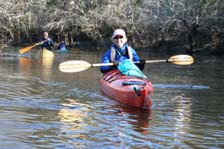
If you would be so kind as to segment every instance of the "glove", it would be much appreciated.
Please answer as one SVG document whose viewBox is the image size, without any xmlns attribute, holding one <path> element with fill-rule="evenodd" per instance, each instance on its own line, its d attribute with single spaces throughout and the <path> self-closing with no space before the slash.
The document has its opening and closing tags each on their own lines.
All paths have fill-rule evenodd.
<svg viewBox="0 0 224 149">
<path fill-rule="evenodd" d="M 44 41 L 40 41 L 42 42 L 37 43 L 37 45 L 41 45 L 45 42 Z"/>
<path fill-rule="evenodd" d="M 141 63 L 136 64 L 139 68 L 142 72 L 143 71 L 145 64 L 145 60 L 144 59 L 140 59 L 139 63 L 140 62 Z"/>
<path fill-rule="evenodd" d="M 145 60 L 144 59 L 140 59 L 140 63 L 141 65 L 145 65 Z"/>
<path fill-rule="evenodd" d="M 114 61 L 113 64 L 114 66 L 118 66 L 119 64 L 119 62 L 118 61 Z"/>
</svg>

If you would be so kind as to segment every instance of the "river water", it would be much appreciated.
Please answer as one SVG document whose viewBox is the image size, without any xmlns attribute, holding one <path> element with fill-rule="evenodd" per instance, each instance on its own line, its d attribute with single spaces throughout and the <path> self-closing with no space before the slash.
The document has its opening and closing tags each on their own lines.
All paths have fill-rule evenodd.
<svg viewBox="0 0 224 149">
<path fill-rule="evenodd" d="M 100 62 L 101 52 L 82 51 L 78 49 L 74 49 L 67 54 L 56 54 L 53 63 L 43 63 L 36 55 L 35 50 L 24 55 L 19 55 L 14 51 L 9 51 L 0 57 L 0 147 L 6 149 L 16 149 L 55 148 L 62 149 L 79 148 L 83 149 L 94 148 L 112 149 L 117 148 L 121 149 L 136 148 L 142 149 L 147 148 L 224 148 L 224 72 L 224 58 L 218 57 L 195 56 L 196 63 L 190 66 L 179 66 L 168 63 L 147 64 L 144 71 L 145 75 L 149 78 L 154 85 L 153 103 L 151 112 L 145 112 L 125 106 L 107 97 L 101 93 L 99 85 L 99 80 L 102 76 L 98 68 L 91 68 L 82 72 L 69 74 L 63 73 L 58 70 L 58 64 L 67 60 L 84 60 L 94 64 Z M 139 55 L 147 60 L 168 58 L 166 56 L 138 51 Z"/>
</svg>

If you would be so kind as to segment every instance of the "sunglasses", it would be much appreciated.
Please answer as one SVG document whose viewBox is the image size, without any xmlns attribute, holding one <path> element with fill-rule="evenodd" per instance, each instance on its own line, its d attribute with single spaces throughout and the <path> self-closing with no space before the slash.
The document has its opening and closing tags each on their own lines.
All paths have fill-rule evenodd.
<svg viewBox="0 0 224 149">
<path fill-rule="evenodd" d="M 117 36 L 115 37 L 113 38 L 115 39 L 123 39 L 123 36 Z"/>
</svg>

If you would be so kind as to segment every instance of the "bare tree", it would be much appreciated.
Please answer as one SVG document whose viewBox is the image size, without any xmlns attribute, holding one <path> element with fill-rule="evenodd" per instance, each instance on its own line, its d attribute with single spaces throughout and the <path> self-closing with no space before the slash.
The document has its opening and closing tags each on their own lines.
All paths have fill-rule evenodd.
<svg viewBox="0 0 224 149">
<path fill-rule="evenodd" d="M 77 37 L 84 38 L 98 42 L 102 41 L 105 37 L 110 36 L 113 29 L 118 27 L 126 30 L 128 35 L 132 39 L 133 43 L 139 43 L 142 45 L 140 46 L 158 43 L 162 41 L 180 41 L 183 43 L 188 43 L 191 47 L 199 44 L 194 40 L 198 40 L 197 36 L 203 32 L 209 32 L 208 36 L 211 36 L 211 41 L 216 43 L 212 45 L 218 45 L 223 42 L 222 36 L 223 32 L 224 13 L 223 12 L 224 4 L 219 0 L 187 0 L 122 0 L 124 1 L 116 0 L 90 0 L 86 1 L 80 0 L 11 0 L 0 0 L 0 37 L 6 41 L 10 38 L 16 41 L 23 41 L 29 39 L 36 40 L 34 39 L 42 30 L 47 30 L 52 33 L 60 39 L 65 38 L 71 45 Z"/>
</svg>

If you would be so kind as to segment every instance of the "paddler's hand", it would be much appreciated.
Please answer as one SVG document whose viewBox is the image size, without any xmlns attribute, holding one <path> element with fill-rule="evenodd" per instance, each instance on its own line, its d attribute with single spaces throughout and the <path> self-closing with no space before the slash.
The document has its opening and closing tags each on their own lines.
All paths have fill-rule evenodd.
<svg viewBox="0 0 224 149">
<path fill-rule="evenodd" d="M 145 64 L 145 60 L 144 59 L 140 59 L 140 64 L 144 66 Z"/>
<path fill-rule="evenodd" d="M 119 62 L 118 61 L 114 61 L 113 64 L 114 66 L 118 66 L 119 64 Z"/>
<path fill-rule="evenodd" d="M 36 44 L 37 45 L 41 45 L 47 40 L 43 40 L 45 41 L 42 41 Z"/>
</svg>

